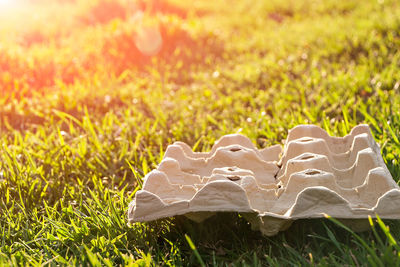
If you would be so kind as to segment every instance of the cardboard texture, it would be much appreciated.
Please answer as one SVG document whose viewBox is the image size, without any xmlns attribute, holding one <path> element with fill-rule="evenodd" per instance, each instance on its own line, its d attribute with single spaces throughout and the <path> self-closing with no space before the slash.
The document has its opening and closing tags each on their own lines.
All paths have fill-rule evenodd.
<svg viewBox="0 0 400 267">
<path fill-rule="evenodd" d="M 252 228 L 270 236 L 287 229 L 294 220 L 305 218 L 320 218 L 326 214 L 339 219 L 356 231 L 365 229 L 365 222 L 369 215 L 373 217 L 378 213 L 382 218 L 393 219 L 400 219 L 400 188 L 392 178 L 381 156 L 379 146 L 374 140 L 367 125 L 360 125 L 353 128 L 350 134 L 344 137 L 333 137 L 328 135 L 326 131 L 314 125 L 300 125 L 290 130 L 283 149 L 278 145 L 263 149 L 257 149 L 249 139 L 244 136 L 236 134 L 223 136 L 212 148 L 210 152 L 194 152 L 186 143 L 176 142 L 167 148 L 164 158 L 156 170 L 151 171 L 144 179 L 143 188 L 136 193 L 135 200 L 129 205 L 128 218 L 129 222 L 141 222 L 179 215 L 184 215 L 193 220 L 200 222 L 218 212 L 240 212 L 252 224 Z"/>
</svg>

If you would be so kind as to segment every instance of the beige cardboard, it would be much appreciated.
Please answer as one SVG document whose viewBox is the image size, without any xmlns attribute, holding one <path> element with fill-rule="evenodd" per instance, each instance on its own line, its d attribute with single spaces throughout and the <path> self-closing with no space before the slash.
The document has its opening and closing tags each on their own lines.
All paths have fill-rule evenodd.
<svg viewBox="0 0 400 267">
<path fill-rule="evenodd" d="M 129 205 L 128 218 L 129 222 L 154 220 L 167 217 L 186 214 L 188 218 L 200 222 L 217 212 L 241 212 L 252 225 L 252 229 L 260 230 L 264 235 L 273 235 L 288 228 L 294 219 L 323 217 L 327 214 L 341 220 L 355 230 L 365 230 L 365 219 L 378 213 L 382 218 L 400 219 L 400 188 L 393 180 L 381 156 L 379 147 L 373 138 L 367 125 L 356 126 L 346 137 L 333 137 L 328 135 L 326 131 L 314 125 L 300 125 L 290 130 L 283 150 L 277 145 L 264 149 L 257 149 L 248 138 L 236 134 L 223 136 L 212 148 L 210 152 L 194 152 L 185 143 L 177 142 L 168 147 L 163 159 L 158 168 L 145 176 L 142 190 L 137 191 L 134 201 Z"/>
</svg>

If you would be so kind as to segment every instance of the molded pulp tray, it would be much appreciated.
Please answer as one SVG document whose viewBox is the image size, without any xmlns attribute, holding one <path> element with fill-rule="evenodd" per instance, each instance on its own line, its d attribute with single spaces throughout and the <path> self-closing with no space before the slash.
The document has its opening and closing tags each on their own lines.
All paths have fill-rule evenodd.
<svg viewBox="0 0 400 267">
<path fill-rule="evenodd" d="M 290 130 L 283 151 L 280 145 L 258 150 L 247 137 L 236 134 L 223 136 L 212 148 L 210 152 L 193 152 L 189 146 L 181 142 L 176 142 L 168 147 L 163 160 L 157 169 L 146 175 L 142 189 L 137 192 L 134 201 L 129 205 L 128 218 L 129 222 L 154 220 L 177 215 L 184 215 L 196 221 L 200 222 L 217 212 L 240 212 L 252 224 L 252 228 L 260 230 L 264 235 L 273 235 L 288 228 L 294 219 L 323 217 L 327 214 L 336 218 L 341 219 L 355 230 L 362 230 L 369 215 L 373 217 L 377 214 L 386 219 L 400 219 L 400 188 L 392 178 L 380 154 L 380 148 L 373 138 L 367 125 L 360 125 L 353 128 L 350 134 L 344 137 L 331 137 L 322 129 L 313 125 L 301 125 Z"/>
</svg>

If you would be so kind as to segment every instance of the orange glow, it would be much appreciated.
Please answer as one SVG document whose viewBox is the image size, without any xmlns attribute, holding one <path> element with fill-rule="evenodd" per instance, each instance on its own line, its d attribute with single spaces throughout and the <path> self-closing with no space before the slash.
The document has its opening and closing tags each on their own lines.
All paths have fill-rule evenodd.
<svg viewBox="0 0 400 267">
<path fill-rule="evenodd" d="M 66 86 L 81 82 L 90 82 L 93 77 L 103 77 L 107 75 L 117 76 L 132 70 L 145 71 L 152 62 L 165 62 L 181 68 L 205 59 L 202 52 L 212 37 L 208 34 L 195 40 L 187 26 L 184 11 L 169 4 L 157 1 L 105 0 L 0 0 L 0 60 L 0 90 L 21 97 L 31 95 L 36 91 L 44 93 L 61 85 Z M 214 52 L 218 50 L 213 47 Z"/>
</svg>

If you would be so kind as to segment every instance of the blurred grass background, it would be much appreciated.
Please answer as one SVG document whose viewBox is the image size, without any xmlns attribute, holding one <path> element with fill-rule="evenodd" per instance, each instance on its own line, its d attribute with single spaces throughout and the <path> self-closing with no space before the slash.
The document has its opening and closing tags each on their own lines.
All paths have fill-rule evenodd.
<svg viewBox="0 0 400 267">
<path fill-rule="evenodd" d="M 399 182 L 400 122 L 400 2 L 392 0 L 360 0 L 213 1 L 197 0 L 188 2 L 175 0 L 57 0 L 0 0 L 0 264 L 12 265 L 199 265 L 198 256 L 207 265 L 365 265 L 399 264 L 399 222 L 388 222 L 391 232 L 382 227 L 357 235 L 324 220 L 305 220 L 296 222 L 289 230 L 274 237 L 266 238 L 251 230 L 245 220 L 234 214 L 223 214 L 200 225 L 180 218 L 128 226 L 126 222 L 127 206 L 140 186 L 144 175 L 159 163 L 168 144 L 179 140 L 206 152 L 222 134 L 243 133 L 260 147 L 281 143 L 289 129 L 300 123 L 318 124 L 333 135 L 343 136 L 359 123 L 369 124 L 394 179 Z M 185 237 L 185 233 L 196 246 L 195 254 Z"/>
</svg>

